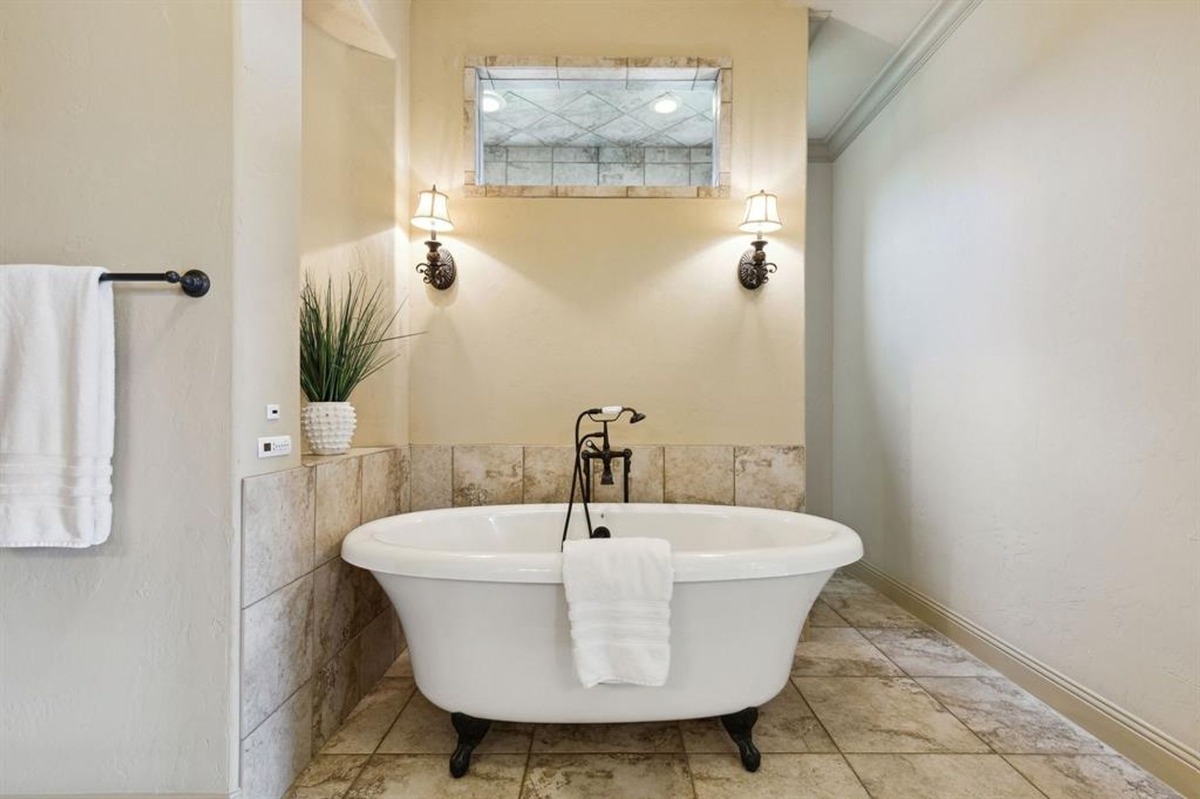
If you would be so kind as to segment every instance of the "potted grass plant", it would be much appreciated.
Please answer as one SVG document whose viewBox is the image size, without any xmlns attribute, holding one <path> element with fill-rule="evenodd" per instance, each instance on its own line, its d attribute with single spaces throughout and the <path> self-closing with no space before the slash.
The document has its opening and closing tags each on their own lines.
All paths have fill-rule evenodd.
<svg viewBox="0 0 1200 799">
<path fill-rule="evenodd" d="M 349 450 L 356 423 L 356 413 L 348 398 L 360 383 L 399 356 L 399 350 L 386 344 L 409 336 L 388 334 L 400 310 L 390 311 L 384 303 L 382 283 L 369 287 L 363 275 L 348 275 L 344 289 L 335 292 L 332 277 L 327 280 L 324 292 L 319 291 L 307 275 L 300 295 L 300 381 L 307 403 L 301 413 L 302 428 L 313 453 L 320 455 L 342 454 Z"/>
</svg>

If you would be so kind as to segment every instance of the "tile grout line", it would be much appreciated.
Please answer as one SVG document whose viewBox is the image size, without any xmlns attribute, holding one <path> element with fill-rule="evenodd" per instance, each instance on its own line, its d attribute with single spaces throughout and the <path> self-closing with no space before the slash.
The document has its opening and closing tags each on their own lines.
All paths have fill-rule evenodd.
<svg viewBox="0 0 1200 799">
<path fill-rule="evenodd" d="M 529 743 L 525 755 L 525 762 L 522 776 L 517 789 L 517 799 L 519 799 L 524 794 L 531 766 L 533 741 L 537 727 L 537 723 L 531 725 Z"/>
<path fill-rule="evenodd" d="M 366 753 L 366 758 L 359 770 L 347 788 L 338 799 L 345 799 L 357 786 L 366 768 L 374 759 L 378 753 L 378 749 L 394 727 L 403 711 L 411 702 L 417 692 L 414 679 L 414 686 L 413 691 L 404 703 L 388 728 L 370 753 Z"/>
<path fill-rule="evenodd" d="M 845 753 L 839 752 L 840 756 L 862 788 L 865 794 L 871 799 L 880 799 L 872 792 L 848 758 Z"/>
<path fill-rule="evenodd" d="M 852 625 L 852 628 L 886 659 L 898 668 L 905 677 L 909 680 L 938 707 L 942 708 L 949 716 L 955 720 L 970 734 L 988 748 L 992 754 L 1000 754 L 990 742 L 984 739 L 969 725 L 949 708 L 939 700 L 914 677 L 889 657 L 872 642 L 870 638 L 862 634 L 861 629 L 879 629 L 881 628 L 869 627 L 861 628 L 857 625 Z M 884 596 L 885 600 L 899 608 L 898 604 Z M 889 628 L 893 629 L 920 629 L 918 628 Z"/>
<path fill-rule="evenodd" d="M 378 741 L 370 754 L 373 757 L 378 754 L 386 754 L 378 751 L 382 744 L 392 732 L 403 713 L 410 705 L 419 691 L 414 678 L 409 679 L 413 679 L 413 689 L 409 696 L 402 705 L 396 716 Z"/>
<path fill-rule="evenodd" d="M 932 701 L 936 706 L 941 708 L 961 725 L 969 733 L 989 749 L 990 753 L 996 755 L 1000 754 L 990 743 L 982 738 L 968 725 L 948 708 L 946 707 L 912 676 L 884 653 L 875 646 L 868 637 L 862 634 L 861 630 L 858 626 L 851 624 L 851 628 L 865 640 L 883 657 L 890 663 L 899 669 L 904 678 L 916 685 L 918 689 Z M 845 757 L 845 753 L 841 746 L 833 737 L 820 719 L 815 708 L 814 709 L 805 697 L 806 704 L 808 704 L 814 715 L 838 750 Z M 865 679 L 895 679 L 895 677 L 865 677 Z M 841 679 L 864 679 L 864 676 L 853 677 L 845 676 Z M 955 754 L 957 753 L 946 752 L 934 753 L 926 752 L 923 754 Z M 913 753 L 889 752 L 885 754 L 919 754 Z M 800 690 L 799 685 L 796 685 L 793 680 L 793 685 Z M 872 627 L 862 629 L 878 629 Z M 829 679 L 829 677 L 823 677 L 820 679 Z M 800 691 L 802 698 L 804 691 Z M 907 628 L 893 628 L 896 629 L 909 629 Z M 866 754 L 864 753 L 854 753 L 857 754 Z"/>
<path fill-rule="evenodd" d="M 1000 758 L 1015 772 L 1040 794 L 1048 799 L 1049 795 L 1038 786 L 1032 779 L 1019 769 L 1002 753 L 997 753 Z"/>
</svg>

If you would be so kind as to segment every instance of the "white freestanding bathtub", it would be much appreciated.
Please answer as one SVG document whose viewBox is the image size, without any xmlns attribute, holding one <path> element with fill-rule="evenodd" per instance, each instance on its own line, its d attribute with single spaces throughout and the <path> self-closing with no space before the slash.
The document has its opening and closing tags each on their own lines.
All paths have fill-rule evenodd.
<svg viewBox="0 0 1200 799">
<path fill-rule="evenodd" d="M 342 558 L 373 572 L 398 611 L 408 640 L 415 681 L 423 694 L 439 708 L 478 719 L 524 722 L 616 722 L 666 720 L 729 715 L 766 703 L 786 685 L 804 618 L 834 568 L 859 560 L 863 550 L 858 535 L 841 524 L 815 516 L 765 509 L 695 505 L 591 504 L 591 524 L 610 528 L 613 537 L 661 537 L 671 541 L 675 580 L 670 619 L 671 666 L 667 683 L 662 688 L 607 684 L 584 689 L 575 675 L 562 577 L 560 547 L 566 504 L 456 508 L 406 514 L 377 520 L 357 528 L 343 540 Z M 582 509 L 574 508 L 569 538 L 587 538 Z"/>
</svg>

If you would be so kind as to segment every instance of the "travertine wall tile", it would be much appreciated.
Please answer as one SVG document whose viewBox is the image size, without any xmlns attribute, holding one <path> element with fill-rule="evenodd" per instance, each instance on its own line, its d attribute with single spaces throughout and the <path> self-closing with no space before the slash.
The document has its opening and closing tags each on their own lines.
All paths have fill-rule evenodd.
<svg viewBox="0 0 1200 799">
<path fill-rule="evenodd" d="M 360 673 L 361 651 L 361 636 L 357 636 L 317 671 L 313 681 L 312 750 L 317 752 L 351 712 L 362 696 Z"/>
<path fill-rule="evenodd" d="M 243 514 L 243 578 L 242 605 L 247 606 L 312 570 L 314 543 L 314 481 L 312 469 L 303 467 L 247 478 L 243 482 L 242 510 Z"/>
<path fill-rule="evenodd" d="M 735 504 L 739 506 L 771 508 L 794 511 L 802 511 L 805 499 L 805 452 L 801 445 L 787 446 L 753 446 L 735 447 L 734 458 Z"/>
<path fill-rule="evenodd" d="M 315 565 L 319 565 L 339 555 L 342 538 L 361 523 L 362 510 L 361 457 L 354 457 L 319 464 L 313 468 L 315 474 L 316 508 Z"/>
<path fill-rule="evenodd" d="M 359 696 L 365 695 L 383 677 L 398 655 L 396 647 L 397 634 L 393 618 L 397 616 L 390 604 L 366 626 L 360 635 L 359 674 Z"/>
<path fill-rule="evenodd" d="M 243 737 L 256 728 L 313 674 L 313 584 L 311 574 L 305 576 L 267 596 L 242 612 L 241 730 Z"/>
<path fill-rule="evenodd" d="M 718 173 L 731 173 L 732 139 L 732 103 L 722 102 L 720 107 L 719 130 L 719 143 Z M 725 184 L 723 178 L 720 183 Z"/>
<path fill-rule="evenodd" d="M 733 446 L 666 446 L 664 450 L 664 501 L 670 503 L 691 503 L 732 505 L 734 501 Z"/>
<path fill-rule="evenodd" d="M 345 456 L 307 459 L 302 468 L 247 479 L 243 484 L 244 596 L 241 730 L 243 788 L 247 796 L 278 797 L 399 653 L 402 629 L 384 593 L 370 572 L 348 565 L 337 556 L 342 537 L 362 519 L 364 507 L 369 518 L 407 511 L 410 505 L 410 449 L 405 447 L 362 451 Z M 444 493 L 448 506 L 451 487 L 450 447 L 431 448 L 429 463 L 442 465 L 427 472 L 434 493 Z"/>
<path fill-rule="evenodd" d="M 350 565 L 338 558 L 319 567 L 314 573 L 314 662 L 318 669 L 337 653 L 373 619 L 388 606 L 388 599 L 370 572 Z"/>
<path fill-rule="evenodd" d="M 632 454 L 632 469 L 630 473 L 630 502 L 661 503 L 664 497 L 664 472 L 663 447 L 653 446 L 630 446 Z M 618 502 L 623 500 L 623 477 L 625 464 L 623 459 L 613 464 L 614 486 L 601 486 L 598 467 L 592 475 L 592 496 L 596 502 Z"/>
<path fill-rule="evenodd" d="M 468 445 L 453 447 L 453 503 L 455 507 L 465 506 L 511 504 L 522 502 L 523 480 L 523 448 L 519 445 Z"/>
<path fill-rule="evenodd" d="M 626 190 L 624 185 L 614 185 L 610 186 L 555 186 L 555 197 L 590 198 L 613 198 L 626 196 Z"/>
<path fill-rule="evenodd" d="M 412 470 L 411 463 L 411 448 L 406 446 L 398 449 L 399 487 L 399 513 L 406 513 L 412 511 L 411 502 Z"/>
<path fill-rule="evenodd" d="M 295 694 L 241 742 L 241 795 L 250 799 L 281 797 L 312 758 L 312 684 L 309 680 Z"/>
<path fill-rule="evenodd" d="M 404 474 L 403 449 L 391 449 L 381 452 L 367 455 L 362 458 L 362 523 L 394 515 L 400 512 Z"/>
<path fill-rule="evenodd" d="M 627 196 L 631 198 L 693 198 L 698 196 L 697 186 L 633 186 L 627 187 Z"/>
<path fill-rule="evenodd" d="M 447 445 L 412 445 L 411 450 L 411 510 L 416 511 L 452 507 L 452 448 Z"/>
<path fill-rule="evenodd" d="M 486 190 L 486 197 L 511 197 L 542 198 L 555 196 L 555 187 L 550 185 L 487 185 Z M 510 163 L 509 167 L 510 171 L 514 165 Z"/>
<path fill-rule="evenodd" d="M 529 446 L 524 448 L 524 463 L 523 476 L 524 482 L 523 499 L 524 503 L 552 503 L 565 502 L 571 486 L 573 469 L 573 447 L 567 446 Z"/>
</svg>

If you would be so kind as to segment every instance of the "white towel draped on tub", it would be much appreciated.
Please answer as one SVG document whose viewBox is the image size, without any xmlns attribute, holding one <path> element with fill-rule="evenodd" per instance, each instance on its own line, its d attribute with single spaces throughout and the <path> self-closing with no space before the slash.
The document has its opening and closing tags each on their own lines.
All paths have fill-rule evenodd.
<svg viewBox="0 0 1200 799">
<path fill-rule="evenodd" d="M 662 686 L 666 681 L 670 665 L 669 622 L 673 580 L 670 545 L 666 540 L 650 538 L 612 538 L 566 541 L 563 548 L 563 581 L 568 607 L 575 668 L 580 681 L 586 688 L 602 683 L 625 683 L 647 686 Z"/>
<path fill-rule="evenodd" d="M 0 547 L 88 547 L 107 540 L 111 526 L 111 486 L 114 422 L 114 322 L 111 284 L 99 282 L 102 268 L 16 265 L 0 267 Z"/>
</svg>

